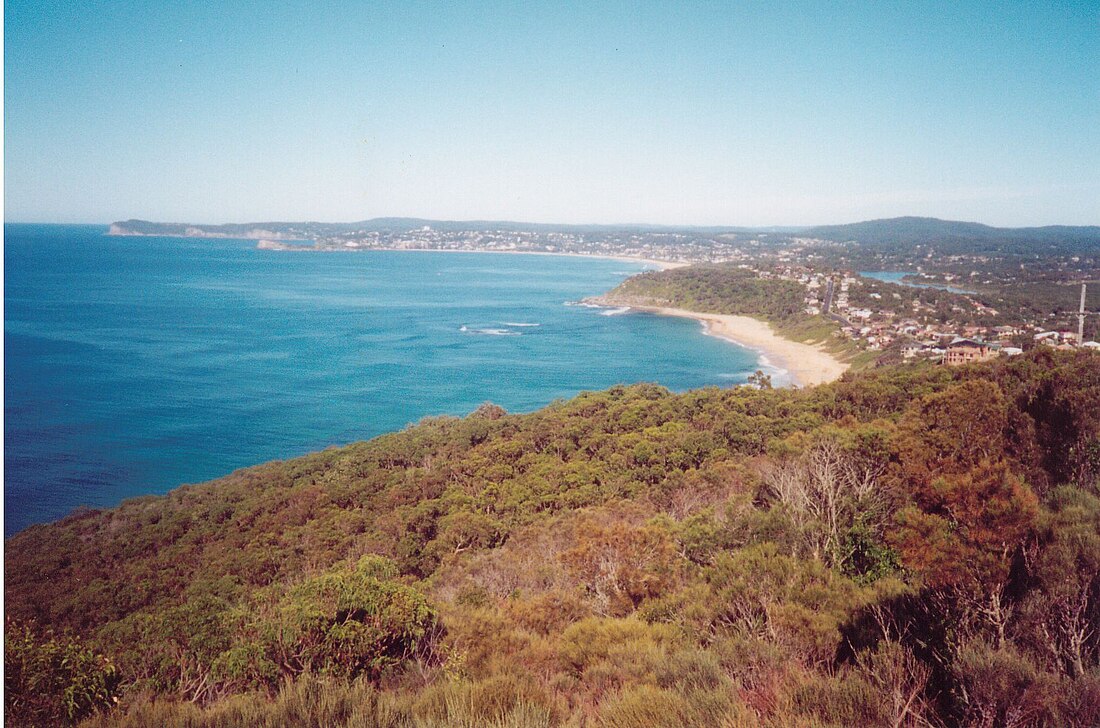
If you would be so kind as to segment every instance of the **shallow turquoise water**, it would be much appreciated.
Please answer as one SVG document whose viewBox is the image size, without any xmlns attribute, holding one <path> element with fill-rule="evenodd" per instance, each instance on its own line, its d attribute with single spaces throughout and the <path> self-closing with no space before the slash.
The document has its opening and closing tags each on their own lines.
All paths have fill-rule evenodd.
<svg viewBox="0 0 1100 728">
<path fill-rule="evenodd" d="M 694 321 L 641 314 L 611 315 L 605 310 L 565 304 L 606 290 L 645 266 L 618 261 L 539 256 L 402 252 L 288 253 L 256 250 L 252 241 L 106 237 L 102 226 L 5 225 L 5 534 L 63 515 L 79 505 L 108 506 L 135 495 L 164 492 L 181 483 L 203 481 L 245 466 L 374 436 L 434 414 L 465 414 L 486 400 L 512 411 L 530 411 L 557 399 L 623 382 L 656 381 L 675 390 L 740 383 L 758 366 L 756 353 L 702 334 Z"/>
</svg>

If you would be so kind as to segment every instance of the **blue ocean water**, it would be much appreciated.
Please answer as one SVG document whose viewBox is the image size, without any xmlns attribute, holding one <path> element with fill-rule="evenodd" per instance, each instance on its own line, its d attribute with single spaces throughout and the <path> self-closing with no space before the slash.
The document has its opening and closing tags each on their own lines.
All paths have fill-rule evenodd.
<svg viewBox="0 0 1100 728">
<path fill-rule="evenodd" d="M 110 506 L 130 496 L 164 492 L 182 483 L 205 481 L 244 466 L 378 435 L 435 414 L 465 414 L 487 400 L 513 411 L 528 411 L 581 391 L 637 381 L 657 381 L 675 390 L 740 383 L 758 366 L 756 353 L 701 334 L 697 322 L 635 313 L 620 315 L 566 303 L 605 291 L 645 267 L 641 263 L 548 256 L 398 252 L 325 253 L 260 251 L 252 241 L 104 236 L 104 226 L 5 225 L 5 534 L 64 515 L 79 505 Z"/>
</svg>

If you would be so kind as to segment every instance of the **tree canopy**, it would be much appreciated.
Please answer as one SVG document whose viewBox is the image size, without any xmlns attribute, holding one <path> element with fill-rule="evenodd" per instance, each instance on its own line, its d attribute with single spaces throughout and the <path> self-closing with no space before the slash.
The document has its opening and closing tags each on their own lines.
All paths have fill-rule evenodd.
<svg viewBox="0 0 1100 728">
<path fill-rule="evenodd" d="M 243 470 L 217 480 L 28 528 L 6 543 L 7 643 L 55 646 L 5 652 L 9 675 L 47 675 L 7 683 L 7 700 L 38 705 L 25 724 L 44 725 L 91 715 L 88 725 L 278 725 L 304 721 L 330 725 L 983 725 L 1086 726 L 1100 721 L 1100 355 L 1039 351 L 1024 356 L 961 368 L 915 365 L 879 368 L 811 389 L 710 388 L 677 394 L 647 383 L 587 393 L 520 416 L 485 405 L 467 418 L 438 417 L 373 440 Z M 59 644 L 84 656 L 63 669 L 49 657 Z"/>
</svg>

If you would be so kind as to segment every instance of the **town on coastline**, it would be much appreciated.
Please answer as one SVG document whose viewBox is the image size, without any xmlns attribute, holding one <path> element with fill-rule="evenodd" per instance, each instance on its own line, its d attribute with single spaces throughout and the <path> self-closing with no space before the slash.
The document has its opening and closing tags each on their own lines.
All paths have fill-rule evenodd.
<svg viewBox="0 0 1100 728">
<path fill-rule="evenodd" d="M 996 357 L 1018 355 L 1035 346 L 1048 346 L 1064 350 L 1080 347 L 1100 351 L 1100 342 L 1084 339 L 1085 312 L 1078 312 L 1078 331 L 1070 330 L 1064 320 L 1051 322 L 1040 317 L 1004 316 L 972 293 L 953 293 L 949 313 L 942 315 L 936 301 L 926 302 L 916 295 L 906 296 L 894 286 L 880 292 L 881 282 L 869 275 L 846 271 L 824 273 L 810 269 L 790 267 L 778 271 L 755 270 L 761 278 L 797 281 L 806 288 L 806 314 L 828 316 L 841 325 L 838 332 L 870 351 L 894 350 L 904 359 L 926 358 L 953 366 Z M 1081 283 L 1083 302 L 1087 284 Z M 938 287 L 941 296 L 952 292 Z M 915 287 L 921 284 L 901 284 Z"/>
<path fill-rule="evenodd" d="M 672 265 L 726 269 L 743 283 L 747 275 L 757 280 L 794 283 L 801 287 L 800 315 L 830 324 L 832 335 L 879 363 L 922 358 L 954 364 L 1020 353 L 1036 346 L 1100 349 L 1100 304 L 1100 227 L 1009 229 L 923 218 L 901 218 L 825 227 L 756 229 L 728 227 L 585 226 L 490 222 L 456 222 L 388 218 L 354 223 L 253 223 L 237 225 L 166 224 L 132 220 L 112 224 L 111 235 L 158 235 L 255 239 L 259 249 L 282 251 L 326 251 L 415 250 L 582 255 L 659 261 Z M 735 311 L 777 322 L 763 311 Z"/>
</svg>

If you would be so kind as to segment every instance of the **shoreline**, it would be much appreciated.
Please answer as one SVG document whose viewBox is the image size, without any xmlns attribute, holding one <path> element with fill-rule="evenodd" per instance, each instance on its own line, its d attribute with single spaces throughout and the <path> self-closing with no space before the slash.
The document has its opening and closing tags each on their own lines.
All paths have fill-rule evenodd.
<svg viewBox="0 0 1100 728">
<path fill-rule="evenodd" d="M 595 298 L 593 302 L 602 305 L 618 305 L 628 307 L 632 310 L 658 315 L 693 319 L 703 324 L 704 333 L 759 353 L 767 360 L 767 365 L 783 372 L 790 378 L 790 386 L 805 387 L 838 380 L 848 369 L 849 365 L 827 352 L 819 345 L 812 345 L 781 337 L 767 322 L 748 316 L 724 314 L 704 313 L 670 307 L 635 305 L 623 302 L 617 304 L 613 299 Z"/>
<path fill-rule="evenodd" d="M 634 310 L 660 315 L 688 318 L 701 322 L 703 333 L 758 352 L 765 361 L 760 363 L 762 368 L 771 368 L 785 374 L 790 381 L 789 385 L 803 387 L 830 382 L 840 378 L 850 366 L 816 345 L 807 344 L 782 337 L 776 333 L 767 322 L 747 316 L 705 313 L 669 307 L 630 304 L 598 296 L 591 299 L 594 303 L 616 307 L 624 306 Z M 667 270 L 686 267 L 692 263 L 621 255 L 523 250 L 463 249 L 384 247 L 354 248 L 318 248 L 311 246 L 288 245 L 282 240 L 259 239 L 256 249 L 280 252 L 412 252 L 461 254 L 484 253 L 507 255 L 529 255 L 600 259 L 649 265 L 659 270 Z M 193 237 L 176 235 L 167 237 Z"/>
<path fill-rule="evenodd" d="M 411 248 L 389 247 L 347 248 L 317 248 L 313 247 L 284 245 L 280 242 L 261 240 L 257 246 L 258 249 L 287 252 L 351 253 L 366 252 L 419 252 L 430 253 L 526 255 L 581 258 L 611 260 L 634 263 L 642 263 L 654 266 L 662 270 L 686 267 L 692 263 L 676 261 L 669 261 L 621 255 L 542 251 L 479 249 Z M 268 244 L 261 247 L 264 242 Z"/>
<path fill-rule="evenodd" d="M 257 240 L 256 249 L 283 252 L 365 252 L 376 251 L 399 252 L 475 253 L 554 256 L 613 260 L 625 262 L 643 263 L 654 266 L 661 270 L 666 270 L 690 266 L 691 262 L 661 260 L 627 255 L 598 254 L 525 250 L 468 249 L 384 247 L 330 248 L 322 248 L 289 244 L 297 241 L 308 242 L 307 238 L 274 238 L 268 237 L 242 238 L 218 234 L 189 235 L 183 234 L 153 234 L 128 232 L 124 233 L 107 231 L 104 235 L 114 237 L 156 237 L 195 238 L 231 240 Z"/>
<path fill-rule="evenodd" d="M 364 248 L 360 249 L 350 249 L 346 252 L 363 252 L 378 251 L 401 252 L 425 252 L 466 254 L 471 253 L 482 253 L 512 255 L 527 255 L 580 258 L 611 260 L 634 263 L 642 263 L 654 266 L 664 270 L 686 267 L 691 263 L 660 260 L 621 255 L 613 255 L 542 251 L 471 249 L 401 248 Z M 322 249 L 317 252 L 330 252 Z M 344 252 L 335 249 L 331 252 Z"/>
</svg>

